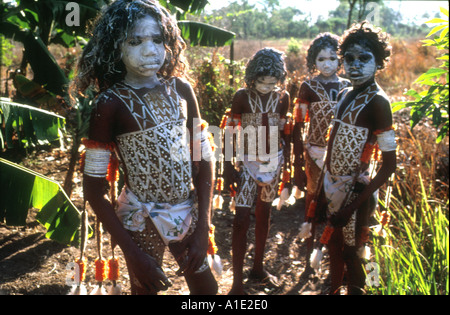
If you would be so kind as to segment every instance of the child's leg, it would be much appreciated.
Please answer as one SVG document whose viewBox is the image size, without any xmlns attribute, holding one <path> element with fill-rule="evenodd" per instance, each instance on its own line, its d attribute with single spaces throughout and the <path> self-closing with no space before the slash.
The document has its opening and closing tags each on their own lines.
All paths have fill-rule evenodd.
<svg viewBox="0 0 450 315">
<path fill-rule="evenodd" d="M 348 285 L 348 295 L 358 295 L 363 294 L 364 290 L 365 280 L 364 260 L 359 256 L 368 239 L 369 235 L 369 218 L 372 212 L 373 201 L 373 197 L 371 197 L 363 203 L 357 211 L 356 215 L 355 234 L 355 246 L 345 246 L 345 260 L 347 265 Z"/>
<path fill-rule="evenodd" d="M 316 190 L 318 189 L 318 182 L 321 174 L 321 170 L 312 159 L 306 149 L 304 154 L 305 158 L 305 172 L 307 180 L 307 192 L 305 200 L 305 222 L 308 218 L 308 211 L 311 203 L 315 198 L 317 194 Z M 306 268 L 309 269 L 310 267 L 310 257 L 313 251 L 314 247 L 315 234 L 316 226 L 316 222 L 315 218 L 312 220 L 311 237 L 305 240 L 306 246 Z M 316 198 L 315 202 L 319 202 L 318 198 Z M 316 212 L 318 207 L 316 205 Z"/>
<path fill-rule="evenodd" d="M 244 294 L 243 285 L 243 267 L 245 255 L 247 248 L 247 233 L 249 228 L 251 208 L 255 199 L 257 192 L 257 184 L 246 170 L 244 169 L 239 172 L 239 180 L 235 199 L 236 201 L 236 211 L 233 223 L 232 242 L 233 281 L 232 288 L 229 294 Z"/>
<path fill-rule="evenodd" d="M 253 275 L 260 278 L 265 278 L 265 274 L 263 266 L 264 252 L 270 226 L 271 203 L 264 202 L 258 197 L 256 205 L 255 214 L 256 223 L 255 224 L 255 255 L 253 267 L 252 272 Z"/>
<path fill-rule="evenodd" d="M 205 261 L 198 271 L 194 272 L 186 273 L 184 275 L 190 291 L 190 295 L 213 295 L 217 294 L 218 287 L 215 279 L 208 264 L 206 258 Z M 187 251 L 186 242 L 187 238 L 185 241 L 174 243 L 169 245 L 169 248 L 173 256 L 176 260 L 179 266 L 181 266 L 185 260 Z"/>
<path fill-rule="evenodd" d="M 362 260 L 358 254 L 358 246 L 350 246 L 344 245 L 344 258 L 347 268 L 348 295 L 359 295 L 363 294 L 364 290 L 365 278 L 365 273 Z"/>
<path fill-rule="evenodd" d="M 250 221 L 250 212 L 251 208 L 247 207 L 236 207 L 236 213 L 234 219 L 233 225 L 232 240 L 232 251 L 233 273 L 233 286 L 229 294 L 243 294 L 243 267 L 245 255 L 247 247 L 247 232 L 249 227 Z"/>
<path fill-rule="evenodd" d="M 328 248 L 330 260 L 330 274 L 331 282 L 330 293 L 331 295 L 338 294 L 342 285 L 343 278 L 344 274 L 344 251 L 343 253 L 344 246 L 344 242 L 343 238 L 342 229 L 335 228 L 333 233 L 328 243 Z"/>
<path fill-rule="evenodd" d="M 165 248 L 165 246 L 158 232 L 151 219 L 147 218 L 146 221 L 146 226 L 143 232 L 136 232 L 128 231 L 133 240 L 138 246 L 141 250 L 149 255 L 155 259 L 159 266 L 162 265 Z M 156 295 L 157 291 L 150 289 L 143 288 L 140 284 L 133 271 L 128 267 L 132 295 Z M 126 266 L 129 266 L 128 261 Z"/>
</svg>

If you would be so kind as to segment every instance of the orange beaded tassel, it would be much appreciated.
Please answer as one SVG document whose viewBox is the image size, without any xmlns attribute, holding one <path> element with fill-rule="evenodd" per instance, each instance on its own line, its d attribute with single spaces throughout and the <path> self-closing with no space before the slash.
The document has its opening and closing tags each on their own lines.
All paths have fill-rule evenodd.
<svg viewBox="0 0 450 315">
<path fill-rule="evenodd" d="M 320 240 L 320 243 L 327 245 L 334 231 L 334 228 L 328 225 L 325 228 Z"/>
</svg>

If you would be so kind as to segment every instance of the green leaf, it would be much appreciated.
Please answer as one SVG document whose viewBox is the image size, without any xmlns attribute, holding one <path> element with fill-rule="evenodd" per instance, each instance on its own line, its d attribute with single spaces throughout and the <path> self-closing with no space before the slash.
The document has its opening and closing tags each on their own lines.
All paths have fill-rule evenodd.
<svg viewBox="0 0 450 315">
<path fill-rule="evenodd" d="M 393 114 L 394 113 L 402 109 L 407 107 L 407 102 L 395 102 L 391 104 L 392 110 Z"/>
<path fill-rule="evenodd" d="M 430 85 L 429 82 L 430 84 L 430 79 L 437 77 L 439 77 L 442 75 L 447 73 L 448 72 L 444 69 L 440 68 L 432 68 L 427 71 L 427 72 L 423 74 L 414 82 L 419 83 L 426 85 Z M 433 84 L 434 82 L 431 81 Z"/>
<path fill-rule="evenodd" d="M 198 14 L 202 12 L 207 4 L 208 4 L 208 0 L 169 0 L 170 4 L 177 7 L 181 8 L 183 10 L 188 12 L 192 14 Z"/>
<path fill-rule="evenodd" d="M 449 21 L 447 20 L 442 19 L 438 18 L 434 18 L 431 20 L 424 23 L 427 23 L 431 24 L 438 23 L 449 23 Z"/>
<path fill-rule="evenodd" d="M 189 40 L 191 46 L 200 46 L 217 47 L 221 46 L 230 45 L 235 37 L 235 33 L 207 24 L 199 22 L 187 21 L 179 21 L 178 24 L 182 32 L 183 39 Z"/>
<path fill-rule="evenodd" d="M 434 34 L 438 32 L 447 27 L 447 25 L 441 25 L 434 27 L 429 33 L 429 34 L 425 36 L 428 37 L 429 37 Z"/>
<path fill-rule="evenodd" d="M 9 148 L 12 148 L 14 145 L 12 141 L 13 130 L 15 129 L 19 137 L 24 136 L 24 140 L 31 144 L 37 141 L 38 143 L 43 144 L 58 140 L 60 137 L 61 129 L 64 128 L 65 118 L 54 113 L 23 104 L 0 100 L 0 109 L 2 110 L 5 121 L 5 131 L 6 141 Z"/>
<path fill-rule="evenodd" d="M 36 217 L 39 222 L 44 225 L 47 230 L 46 237 L 61 243 L 69 245 L 77 245 L 79 241 L 79 233 L 81 214 L 69 199 L 60 185 L 56 182 L 38 173 L 6 160 L 0 158 L 0 188 L 2 192 L 2 197 L 0 201 L 0 221 L 5 221 L 7 225 L 21 226 L 25 224 L 29 209 L 32 207 L 40 209 Z"/>
</svg>

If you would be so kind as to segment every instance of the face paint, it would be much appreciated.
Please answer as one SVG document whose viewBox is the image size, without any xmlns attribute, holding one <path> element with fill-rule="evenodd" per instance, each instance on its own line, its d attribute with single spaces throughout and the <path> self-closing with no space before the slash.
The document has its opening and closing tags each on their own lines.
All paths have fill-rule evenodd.
<svg viewBox="0 0 450 315">
<path fill-rule="evenodd" d="M 259 77 L 255 82 L 255 89 L 262 94 L 266 94 L 272 92 L 278 82 L 278 78 L 271 76 L 262 76 L 264 77 Z"/>
<path fill-rule="evenodd" d="M 155 18 L 150 16 L 146 16 L 136 22 L 135 26 L 131 31 L 122 46 L 122 60 L 125 65 L 127 72 L 125 81 L 131 85 L 140 87 L 152 84 L 158 80 L 156 75 L 164 63 L 165 57 L 165 49 L 162 35 L 158 24 Z"/>
<path fill-rule="evenodd" d="M 352 83 L 355 88 L 362 85 L 368 81 L 374 78 L 377 68 L 376 61 L 374 56 L 372 52 L 368 49 L 356 44 L 348 48 L 344 55 L 344 68 Z"/>
<path fill-rule="evenodd" d="M 331 47 L 327 47 L 323 49 L 317 55 L 315 64 L 317 69 L 321 74 L 321 75 L 325 77 L 329 77 L 333 76 L 336 72 L 338 68 L 339 64 L 338 58 L 335 49 L 334 51 Z"/>
</svg>

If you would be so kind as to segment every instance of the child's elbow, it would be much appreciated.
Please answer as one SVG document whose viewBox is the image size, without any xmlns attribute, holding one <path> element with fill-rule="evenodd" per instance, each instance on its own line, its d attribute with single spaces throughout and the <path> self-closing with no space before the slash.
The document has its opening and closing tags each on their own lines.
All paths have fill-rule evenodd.
<svg viewBox="0 0 450 315">
<path fill-rule="evenodd" d="M 396 170 L 397 166 L 396 159 L 396 151 L 389 151 L 387 152 L 383 152 L 382 155 L 383 160 L 382 167 L 383 171 L 386 175 L 388 177 L 392 175 Z"/>
</svg>

